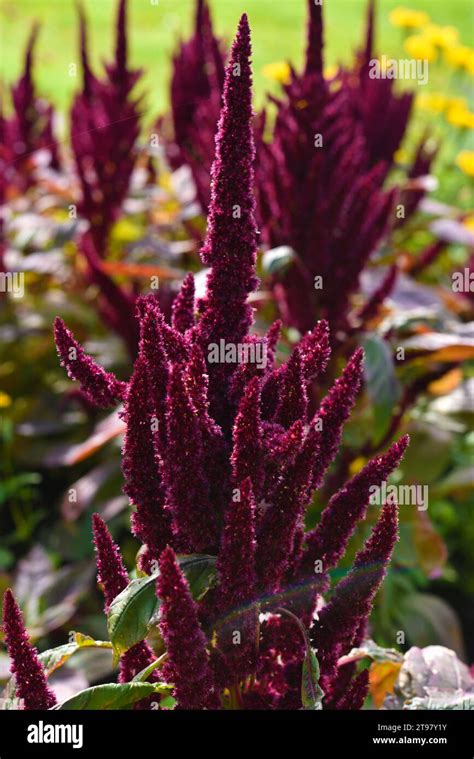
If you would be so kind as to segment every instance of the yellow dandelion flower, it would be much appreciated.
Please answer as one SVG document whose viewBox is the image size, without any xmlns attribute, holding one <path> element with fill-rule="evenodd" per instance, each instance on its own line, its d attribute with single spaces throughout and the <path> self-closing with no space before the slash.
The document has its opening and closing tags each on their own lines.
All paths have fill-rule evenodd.
<svg viewBox="0 0 474 759">
<path fill-rule="evenodd" d="M 446 113 L 446 119 L 451 125 L 462 128 L 473 129 L 474 127 L 474 114 L 464 108 L 455 106 L 449 108 Z"/>
<path fill-rule="evenodd" d="M 430 20 L 427 13 L 413 10 L 401 7 L 396 7 L 389 15 L 390 23 L 396 27 L 405 28 L 419 28 L 425 26 Z"/>
<path fill-rule="evenodd" d="M 432 92 L 434 93 L 420 93 L 416 99 L 416 105 L 420 108 L 436 114 L 442 113 L 449 104 L 449 99 L 442 93 Z"/>
<path fill-rule="evenodd" d="M 447 63 L 452 66 L 456 68 L 460 68 L 465 66 L 469 59 L 471 51 L 467 46 L 459 45 L 454 45 L 450 47 L 447 47 L 444 51 L 444 58 Z"/>
<path fill-rule="evenodd" d="M 281 62 L 276 62 L 265 65 L 262 69 L 262 75 L 267 78 L 278 82 L 282 84 L 287 84 L 290 80 L 290 67 L 288 63 L 283 61 Z"/>
<path fill-rule="evenodd" d="M 430 24 L 423 29 L 423 34 L 431 43 L 433 45 L 440 48 L 448 48 L 457 44 L 459 37 L 459 32 L 454 26 L 441 26 L 433 24 Z"/>
<path fill-rule="evenodd" d="M 434 62 L 437 58 L 437 52 L 436 47 L 432 44 L 430 40 L 422 35 L 414 35 L 407 38 L 404 43 L 404 46 L 409 55 L 416 59 L 422 60 L 426 60 L 429 62 Z"/>
<path fill-rule="evenodd" d="M 467 54 L 463 63 L 463 67 L 465 68 L 467 72 L 473 76 L 474 76 L 474 50 L 469 48 Z"/>
<path fill-rule="evenodd" d="M 469 110 L 468 105 L 467 99 L 462 97 L 448 97 L 447 100 L 447 108 L 457 108 L 465 110 Z"/>
<path fill-rule="evenodd" d="M 12 402 L 12 398 L 7 394 L 1 391 L 0 392 L 0 408 L 6 408 L 10 406 Z"/>
<path fill-rule="evenodd" d="M 474 177 L 474 151 L 470 151 L 464 150 L 459 153 L 456 159 L 456 164 L 461 170 L 465 174 L 470 177 Z"/>
</svg>

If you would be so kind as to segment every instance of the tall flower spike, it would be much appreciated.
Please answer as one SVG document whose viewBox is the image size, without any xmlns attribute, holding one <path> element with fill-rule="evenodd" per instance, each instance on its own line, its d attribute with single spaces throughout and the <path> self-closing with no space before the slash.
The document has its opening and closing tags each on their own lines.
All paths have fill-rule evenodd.
<svg viewBox="0 0 474 759">
<path fill-rule="evenodd" d="M 147 364 L 143 355 L 139 355 L 135 363 L 133 374 L 128 387 L 124 416 L 127 427 L 123 449 L 122 468 L 125 479 L 124 490 L 136 508 L 132 516 L 132 530 L 147 548 L 141 559 L 141 568 L 147 572 L 152 560 L 157 560 L 161 552 L 171 539 L 170 517 L 165 509 L 165 494 L 160 471 L 161 463 L 156 451 L 156 439 L 159 431 L 153 430 L 157 420 L 153 418 L 154 401 L 151 396 Z"/>
<path fill-rule="evenodd" d="M 203 465 L 203 440 L 198 417 L 187 390 L 183 373 L 179 366 L 175 365 L 171 372 L 168 391 L 167 430 L 166 468 L 167 503 L 173 516 L 174 525 L 185 551 L 190 552 L 208 550 L 216 543 L 217 533 L 216 505 L 209 496 L 208 477 Z"/>
<path fill-rule="evenodd" d="M 290 357 L 284 366 L 279 386 L 279 400 L 276 412 L 275 420 L 287 429 L 298 419 L 306 420 L 308 402 L 305 378 L 303 372 L 302 361 L 299 351 L 295 350 Z"/>
<path fill-rule="evenodd" d="M 225 517 L 225 522 L 217 564 L 217 568 L 219 576 L 219 609 L 224 612 L 240 607 L 252 598 L 256 586 L 255 563 L 255 502 L 250 478 L 247 478 L 239 484 L 239 499 L 229 504 Z"/>
<path fill-rule="evenodd" d="M 162 600 L 160 630 L 167 649 L 168 657 L 166 675 L 175 686 L 174 693 L 180 709 L 201 709 L 215 705 L 211 700 L 213 693 L 213 684 L 206 644 L 206 638 L 199 624 L 197 607 L 192 597 L 186 580 L 177 564 L 175 554 L 171 547 L 167 547 L 160 556 L 159 562 L 160 574 L 157 580 L 157 595 Z"/>
<path fill-rule="evenodd" d="M 129 584 L 129 577 L 124 565 L 118 546 L 114 543 L 105 523 L 98 514 L 93 514 L 93 528 L 94 542 L 96 551 L 97 575 L 98 582 L 102 585 L 105 601 L 105 611 L 107 612 L 110 605 L 114 599 Z M 120 667 L 119 682 L 130 682 L 136 674 L 147 667 L 155 658 L 146 641 L 141 641 L 123 654 L 120 659 Z M 159 679 L 157 672 L 152 672 L 152 680 Z"/>
<path fill-rule="evenodd" d="M 357 526 L 358 521 L 364 517 L 373 487 L 379 487 L 388 477 L 400 463 L 402 459 L 409 442 L 409 437 L 406 435 L 392 445 L 386 453 L 373 459 L 341 489 L 333 496 L 323 511 L 318 526 L 306 536 L 307 549 L 304 558 L 304 567 L 311 571 L 316 560 L 322 560 L 325 572 L 336 565 L 342 556 L 349 540 Z"/>
<path fill-rule="evenodd" d="M 362 671 L 357 675 L 353 679 L 346 691 L 340 698 L 335 706 L 339 710 L 361 710 L 368 694 L 369 686 L 369 670 L 367 669 Z"/>
<path fill-rule="evenodd" d="M 305 73 L 307 74 L 318 74 L 322 79 L 323 69 L 323 63 L 322 59 L 323 41 L 322 4 L 313 0 L 308 0 L 309 15 Z"/>
<path fill-rule="evenodd" d="M 219 344 L 220 340 L 236 345 L 243 341 L 252 322 L 252 310 L 247 301 L 248 294 L 256 288 L 258 281 L 255 275 L 256 241 L 255 203 L 253 195 L 253 164 L 255 152 L 251 123 L 252 115 L 250 54 L 251 56 L 250 33 L 246 14 L 241 17 L 226 73 L 222 108 L 217 132 L 215 160 L 212 169 L 212 190 L 207 235 L 201 254 L 203 263 L 212 267 L 207 279 L 207 291 L 201 305 L 201 317 L 197 328 L 200 341 L 207 356 L 209 343 Z M 223 392 L 236 366 L 228 363 L 213 364 L 209 365 L 211 407 L 216 409 L 215 418 L 219 422 L 229 414 L 222 399 Z"/>
<path fill-rule="evenodd" d="M 340 656 L 348 652 L 361 625 L 369 616 L 374 598 L 381 584 L 397 538 L 398 524 L 398 508 L 395 503 L 385 504 L 377 522 L 363 549 L 356 556 L 352 570 L 337 586 L 329 602 L 319 613 L 319 619 L 313 625 L 310 631 L 311 640 L 317 649 L 324 681 L 329 689 L 337 673 L 337 661 Z M 321 686 L 325 691 L 325 685 L 322 680 Z"/>
<path fill-rule="evenodd" d="M 119 593 L 123 591 L 128 584 L 129 577 L 125 567 L 118 547 L 113 541 L 105 523 L 97 513 L 94 513 L 92 518 L 94 542 L 96 552 L 97 580 L 102 586 L 105 602 L 105 612 L 107 613 L 110 605 Z"/>
<path fill-rule="evenodd" d="M 295 544 L 295 537 L 299 530 L 307 502 L 312 473 L 319 450 L 319 431 L 310 428 L 300 450 L 293 463 L 285 466 L 270 495 L 271 504 L 264 513 L 258 532 L 257 568 L 262 589 L 267 592 L 276 590 L 286 570 L 291 562 Z M 295 443 L 299 442 L 296 436 Z"/>
<path fill-rule="evenodd" d="M 377 315 L 379 309 L 392 291 L 395 285 L 398 274 L 398 268 L 395 263 L 388 271 L 386 275 L 367 301 L 359 311 L 355 315 L 357 319 L 363 324 Z"/>
<path fill-rule="evenodd" d="M 329 326 L 326 320 L 321 320 L 316 325 L 313 330 L 304 335 L 301 339 L 296 348 L 301 357 L 304 377 L 308 382 L 314 380 L 325 371 L 331 355 L 331 350 L 329 340 Z"/>
<path fill-rule="evenodd" d="M 233 481 L 237 484 L 249 477 L 252 483 L 255 492 L 259 492 L 262 484 L 263 470 L 263 452 L 262 431 L 260 409 L 260 382 L 258 377 L 254 377 L 248 384 L 242 397 L 233 430 L 233 437 L 234 445 L 231 460 Z"/>
<path fill-rule="evenodd" d="M 44 669 L 38 657 L 36 648 L 31 645 L 27 634 L 22 615 L 11 590 L 7 589 L 4 594 L 3 609 L 3 625 L 6 645 L 11 661 L 11 672 L 15 675 L 16 691 L 16 696 L 23 701 L 23 709 L 28 710 L 47 710 L 54 706 L 57 702 L 55 695 L 48 685 Z"/>
<path fill-rule="evenodd" d="M 96 84 L 97 83 L 90 66 L 88 51 L 87 26 L 84 10 L 82 3 L 78 4 L 80 39 L 80 52 L 83 80 L 83 93 L 87 100 L 92 96 L 93 89 Z"/>
<path fill-rule="evenodd" d="M 102 408 L 106 408 L 115 404 L 125 396 L 126 383 L 120 381 L 111 373 L 107 372 L 94 361 L 91 357 L 86 354 L 71 332 L 66 326 L 61 318 L 56 317 L 54 324 L 54 333 L 57 350 L 61 361 L 61 365 L 65 367 L 70 378 L 80 382 L 82 390 L 91 402 Z"/>
<path fill-rule="evenodd" d="M 180 292 L 176 297 L 173 303 L 172 310 L 172 326 L 180 332 L 184 333 L 189 329 L 194 326 L 195 292 L 195 286 L 193 273 L 189 272 L 183 281 Z"/>
<path fill-rule="evenodd" d="M 226 657 L 227 665 L 237 681 L 251 673 L 255 666 L 258 611 L 255 605 L 245 609 L 246 605 L 254 601 L 256 588 L 255 555 L 255 503 L 251 482 L 249 478 L 240 483 L 240 499 L 228 505 L 217 563 L 219 579 L 218 594 L 218 609 L 222 618 L 218 628 L 218 647 Z M 235 639 L 235 632 L 239 632 L 239 641 Z"/>
<path fill-rule="evenodd" d="M 140 297 L 137 302 L 137 314 L 140 325 L 139 354 L 146 368 L 148 389 L 150 406 L 148 416 L 151 425 L 153 419 L 158 425 L 158 438 L 163 446 L 166 440 L 165 427 L 166 392 L 169 373 L 169 363 L 164 344 L 163 333 L 164 320 L 154 295 L 149 295 L 144 297 Z"/>
<path fill-rule="evenodd" d="M 341 441 L 342 429 L 352 410 L 362 380 L 363 366 L 363 349 L 357 349 L 341 374 L 323 400 L 313 420 L 313 424 L 318 419 L 322 424 L 322 431 L 320 445 L 320 452 L 313 476 L 312 488 L 316 488 L 320 486 L 326 470 L 335 457 Z"/>
</svg>

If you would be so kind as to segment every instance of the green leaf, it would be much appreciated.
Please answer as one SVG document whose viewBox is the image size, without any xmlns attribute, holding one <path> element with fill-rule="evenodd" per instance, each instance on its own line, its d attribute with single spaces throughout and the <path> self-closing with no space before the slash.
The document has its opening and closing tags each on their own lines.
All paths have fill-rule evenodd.
<svg viewBox="0 0 474 759">
<path fill-rule="evenodd" d="M 449 692 L 444 693 L 441 691 L 437 696 L 416 697 L 405 702 L 404 706 L 404 710 L 470 710 L 474 711 L 474 692 L 469 694 L 464 693 L 456 694 Z"/>
<path fill-rule="evenodd" d="M 375 662 L 386 662 L 401 663 L 403 660 L 403 654 L 393 648 L 389 649 L 381 647 L 372 640 L 368 638 L 361 647 L 354 648 L 346 655 L 339 659 L 338 665 L 354 662 L 364 658 L 368 658 Z"/>
<path fill-rule="evenodd" d="M 79 650 L 87 647 L 112 649 L 112 644 L 108 641 L 99 641 L 75 631 L 74 636 L 74 640 L 69 643 L 47 650 L 38 656 L 45 669 L 47 676 L 50 676 L 54 671 L 60 667 L 75 653 Z"/>
<path fill-rule="evenodd" d="M 419 592 L 407 596 L 401 599 L 396 612 L 396 622 L 400 629 L 404 630 L 411 645 L 421 648 L 431 645 L 438 645 L 454 650 L 461 659 L 465 659 L 465 653 L 461 626 L 457 614 L 444 600 L 432 594 Z"/>
<path fill-rule="evenodd" d="M 268 275 L 281 275 L 292 265 L 296 257 L 295 251 L 290 246 L 279 246 L 279 247 L 266 251 L 262 257 L 262 268 L 264 273 Z"/>
<path fill-rule="evenodd" d="M 155 686 L 150 683 L 136 683 L 132 682 L 121 684 L 105 684 L 92 687 L 81 691 L 55 707 L 54 710 L 117 710 L 126 708 L 136 702 L 156 692 Z"/>
<path fill-rule="evenodd" d="M 373 404 L 374 424 L 374 433 L 373 437 L 375 442 L 382 438 L 387 429 L 393 414 L 393 409 L 400 397 L 400 386 L 395 373 L 392 351 L 389 344 L 378 336 L 374 334 L 369 336 L 365 336 L 362 342 L 365 353 L 364 369 L 367 392 Z"/>
<path fill-rule="evenodd" d="M 110 606 L 107 620 L 109 636 L 113 646 L 115 659 L 137 643 L 144 640 L 158 613 L 160 602 L 156 595 L 156 580 L 159 573 L 157 572 L 149 576 L 141 577 L 131 581 L 127 587 L 116 597 Z M 193 597 L 198 599 L 202 597 L 209 587 L 215 576 L 215 558 L 207 555 L 178 556 L 178 562 L 188 581 Z"/>
<path fill-rule="evenodd" d="M 298 627 L 303 637 L 305 644 L 305 654 L 302 669 L 302 679 L 301 690 L 302 708 L 305 710 L 322 710 L 322 700 L 325 695 L 319 685 L 320 669 L 318 660 L 314 651 L 311 646 L 306 629 L 299 618 L 287 609 L 278 607 L 275 611 L 286 615 L 292 619 Z"/>
<path fill-rule="evenodd" d="M 320 669 L 318 660 L 314 651 L 307 642 L 305 655 L 302 670 L 302 681 L 301 694 L 303 709 L 310 710 L 322 710 L 322 700 L 324 693 L 319 685 Z"/>
<path fill-rule="evenodd" d="M 160 657 L 154 661 L 149 665 L 137 674 L 132 680 L 132 682 L 142 682 L 146 681 L 152 672 L 164 663 L 164 657 Z"/>
</svg>

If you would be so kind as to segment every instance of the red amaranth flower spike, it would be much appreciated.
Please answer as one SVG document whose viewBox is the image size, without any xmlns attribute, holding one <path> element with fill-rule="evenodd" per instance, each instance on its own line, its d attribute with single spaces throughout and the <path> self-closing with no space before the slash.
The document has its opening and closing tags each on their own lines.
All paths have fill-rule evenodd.
<svg viewBox="0 0 474 759">
<path fill-rule="evenodd" d="M 217 533 L 217 521 L 216 504 L 210 499 L 208 474 L 204 467 L 203 437 L 196 411 L 189 396 L 182 370 L 177 366 L 173 366 L 170 377 L 168 392 L 167 431 L 167 448 L 164 454 L 166 462 L 165 472 L 166 478 L 167 505 L 173 516 L 174 530 L 187 553 L 209 551 L 216 545 Z"/>
<path fill-rule="evenodd" d="M 347 576 L 339 582 L 328 604 L 320 611 L 318 620 L 314 622 L 310 632 L 312 642 L 318 651 L 318 657 L 321 667 L 321 686 L 327 694 L 337 674 L 337 662 L 340 657 L 348 652 L 361 625 L 369 616 L 374 598 L 383 580 L 397 538 L 398 528 L 398 508 L 395 503 L 385 504 L 377 522 L 363 549 L 356 556 L 353 567 Z"/>
<path fill-rule="evenodd" d="M 227 666 L 235 681 L 239 681 L 252 673 L 256 665 L 256 654 L 258 610 L 254 602 L 256 589 L 255 552 L 256 547 L 255 534 L 255 514 L 256 508 L 251 482 L 249 477 L 240 484 L 238 499 L 230 503 L 226 512 L 217 564 L 219 579 L 217 608 L 219 612 L 218 633 L 218 647 L 225 656 Z"/>
<path fill-rule="evenodd" d="M 48 685 L 45 672 L 43 666 L 39 660 L 36 648 L 31 645 L 24 623 L 22 615 L 11 590 L 7 589 L 4 594 L 3 605 L 3 627 L 7 649 L 11 660 L 11 671 L 15 677 L 16 698 L 23 700 L 23 710 L 46 710 L 52 708 L 57 702 L 55 695 Z"/>
<path fill-rule="evenodd" d="M 346 691 L 335 704 L 333 708 L 337 708 L 339 710 L 361 710 L 367 697 L 369 689 L 369 670 L 365 669 L 353 678 Z"/>
<path fill-rule="evenodd" d="M 157 582 L 157 594 L 161 601 L 161 616 L 160 629 L 168 654 L 168 660 L 166 666 L 166 675 L 173 684 L 180 709 L 195 709 L 212 708 L 216 705 L 213 688 L 213 681 L 206 644 L 206 638 L 199 624 L 197 607 L 191 595 L 188 584 L 177 563 L 174 552 L 171 547 L 167 547 L 160 556 L 159 563 L 160 572 Z"/>
<path fill-rule="evenodd" d="M 307 34 L 308 35 L 306 52 L 305 75 L 318 75 L 322 80 L 323 70 L 323 61 L 322 57 L 323 43 L 322 3 L 319 3 L 314 0 L 308 0 L 308 4 L 309 18 Z"/>
<path fill-rule="evenodd" d="M 207 278 L 206 294 L 200 305 L 201 316 L 197 328 L 197 334 L 206 356 L 209 344 L 218 344 L 221 339 L 234 345 L 242 343 L 253 320 L 251 307 L 247 303 L 248 296 L 258 284 L 255 272 L 257 229 L 255 219 L 255 201 L 253 195 L 253 163 L 255 151 L 251 123 L 252 114 L 250 57 L 251 53 L 250 34 L 247 17 L 245 13 L 241 18 L 226 72 L 222 109 L 216 139 L 216 152 L 212 172 L 212 189 L 206 240 L 201 251 L 201 257 L 204 264 L 212 266 Z M 229 411 L 221 396 L 236 366 L 228 363 L 208 363 L 210 382 L 210 401 L 216 420 L 229 424 Z"/>
<path fill-rule="evenodd" d="M 282 472 L 269 496 L 271 504 L 264 513 L 259 527 L 257 553 L 257 566 L 260 584 L 265 592 L 275 591 L 282 579 L 285 572 L 290 565 L 295 547 L 295 537 L 300 527 L 307 504 L 312 472 L 319 453 L 319 432 L 310 428 L 294 461 L 282 467 Z"/>
<path fill-rule="evenodd" d="M 141 558 L 141 569 L 148 571 L 152 560 L 157 560 L 161 552 L 171 539 L 171 518 L 165 507 L 165 492 L 161 472 L 161 461 L 157 451 L 157 440 L 158 432 L 155 428 L 157 420 L 153 418 L 154 406 L 150 391 L 150 381 L 145 357 L 140 353 L 135 363 L 134 370 L 128 389 L 123 417 L 127 426 L 123 449 L 122 465 L 125 481 L 124 490 L 137 510 L 132 515 L 132 530 L 147 548 Z"/>
<path fill-rule="evenodd" d="M 61 365 L 65 367 L 70 378 L 80 382 L 82 391 L 92 403 L 102 408 L 107 408 L 118 403 L 124 396 L 126 388 L 126 383 L 120 381 L 111 373 L 107 372 L 94 361 L 91 357 L 86 354 L 71 332 L 66 326 L 61 318 L 56 317 L 54 324 L 54 336 L 59 357 L 61 361 Z"/>
<path fill-rule="evenodd" d="M 17 82 L 11 87 L 12 113 L 8 118 L 2 116 L 2 152 L 6 160 L 2 169 L 6 172 L 3 181 L 17 188 L 20 192 L 24 192 L 35 183 L 36 152 L 40 150 L 48 151 L 50 167 L 57 170 L 60 165 L 58 145 L 54 136 L 53 123 L 54 114 L 52 106 L 43 99 L 37 96 L 33 78 L 34 51 L 39 32 L 39 25 L 34 23 L 26 47 L 23 71 Z"/>
<path fill-rule="evenodd" d="M 93 524 L 94 545 L 96 550 L 97 580 L 102 585 L 105 601 L 105 612 L 107 613 L 109 607 L 112 602 L 127 586 L 129 582 L 129 576 L 125 568 L 119 548 L 113 541 L 105 523 L 97 513 L 92 516 Z M 120 667 L 119 682 L 129 682 L 141 671 L 153 662 L 155 658 L 151 649 L 145 641 L 140 641 L 120 657 Z M 151 676 L 151 680 L 159 680 L 158 672 L 154 671 Z"/>
<path fill-rule="evenodd" d="M 356 318 L 360 323 L 364 324 L 377 315 L 379 309 L 383 304 L 386 299 L 394 289 L 398 274 L 398 268 L 395 263 L 388 271 L 386 275 L 367 301 L 361 309 L 355 314 Z"/>
<path fill-rule="evenodd" d="M 255 492 L 260 492 L 263 475 L 263 448 L 260 403 L 260 382 L 258 377 L 254 377 L 248 384 L 243 394 L 235 421 L 233 432 L 233 440 L 234 444 L 231 458 L 233 482 L 238 484 L 250 477 Z"/>
<path fill-rule="evenodd" d="M 304 335 L 301 339 L 296 348 L 301 357 L 304 377 L 307 382 L 312 381 L 319 377 L 326 369 L 331 355 L 331 351 L 329 337 L 329 326 L 326 320 L 321 320 L 315 325 L 314 329 Z"/>
<path fill-rule="evenodd" d="M 284 366 L 284 370 L 281 375 L 279 386 L 279 400 L 274 420 L 284 427 L 288 428 L 299 419 L 306 420 L 308 402 L 305 377 L 303 373 L 302 360 L 299 353 L 296 349 L 290 357 Z"/>
<path fill-rule="evenodd" d="M 173 57 L 173 70 L 170 89 L 171 117 L 172 125 L 168 124 L 168 119 L 162 119 L 158 125 L 163 135 L 167 157 L 173 169 L 186 165 L 190 167 L 196 188 L 197 199 L 206 213 L 210 198 L 210 171 L 214 155 L 214 138 L 221 105 L 221 97 L 224 80 L 224 60 L 225 56 L 221 42 L 214 35 L 209 7 L 207 0 L 197 0 L 194 31 L 192 36 L 187 42 L 182 42 Z"/>
<path fill-rule="evenodd" d="M 354 405 L 357 394 L 361 384 L 363 371 L 363 350 L 359 348 L 353 355 L 344 369 L 341 375 L 335 382 L 323 400 L 313 420 L 312 425 L 319 421 L 322 425 L 322 431 L 320 443 L 320 453 L 313 474 L 312 487 L 319 488 L 326 470 L 335 457 L 341 441 L 342 429 L 350 414 Z"/>
<path fill-rule="evenodd" d="M 410 440 L 407 435 L 392 445 L 386 453 L 373 459 L 341 489 L 333 496 L 322 513 L 317 527 L 306 535 L 306 549 L 303 561 L 305 568 L 311 571 L 316 560 L 322 560 L 324 572 L 334 567 L 341 558 L 352 535 L 360 519 L 364 518 L 373 488 L 378 488 L 399 465 Z"/>
<path fill-rule="evenodd" d="M 172 308 L 172 326 L 180 332 L 184 334 L 189 329 L 193 328 L 195 321 L 194 315 L 195 309 L 195 286 L 193 273 L 188 273 L 183 281 L 180 292 L 174 300 Z"/>
</svg>

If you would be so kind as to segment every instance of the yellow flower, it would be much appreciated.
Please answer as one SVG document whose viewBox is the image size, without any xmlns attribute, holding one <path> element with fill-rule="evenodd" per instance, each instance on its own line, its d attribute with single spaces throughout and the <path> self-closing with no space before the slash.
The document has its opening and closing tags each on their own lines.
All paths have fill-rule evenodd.
<svg viewBox="0 0 474 759">
<path fill-rule="evenodd" d="M 456 68 L 460 68 L 466 66 L 467 63 L 472 52 L 467 46 L 459 45 L 455 45 L 450 47 L 449 47 L 444 50 L 444 57 L 447 63 L 452 66 Z"/>
<path fill-rule="evenodd" d="M 333 79 L 337 74 L 339 70 L 339 66 L 336 64 L 330 64 L 324 68 L 324 77 L 326 80 Z"/>
<path fill-rule="evenodd" d="M 434 62 L 437 58 L 437 52 L 436 47 L 432 44 L 430 40 L 422 35 L 414 35 L 407 38 L 404 43 L 405 50 L 415 59 L 426 60 L 429 62 Z"/>
<path fill-rule="evenodd" d="M 421 28 L 429 22 L 429 16 L 425 12 L 417 11 L 401 7 L 398 7 L 389 13 L 389 18 L 392 25 L 403 28 Z"/>
<path fill-rule="evenodd" d="M 442 93 L 432 92 L 434 93 L 420 93 L 416 99 L 416 105 L 420 108 L 436 114 L 442 113 L 449 104 L 449 99 Z"/>
<path fill-rule="evenodd" d="M 404 148 L 400 148 L 394 153 L 394 157 L 395 163 L 399 164 L 403 164 L 408 162 L 409 158 L 409 156 L 407 152 Z"/>
<path fill-rule="evenodd" d="M 456 108 L 466 110 L 468 110 L 468 103 L 466 98 L 460 97 L 449 97 L 447 100 L 447 104 L 448 108 Z"/>
<path fill-rule="evenodd" d="M 0 408 L 6 408 L 10 406 L 12 402 L 12 401 L 11 397 L 7 394 L 1 391 L 0 392 Z"/>
<path fill-rule="evenodd" d="M 473 76 L 474 76 L 474 50 L 472 49 L 468 49 L 468 52 L 464 62 L 463 65 L 467 72 Z"/>
<path fill-rule="evenodd" d="M 350 476 L 354 476 L 360 472 L 367 462 L 367 459 L 361 456 L 355 459 L 351 462 L 349 472 L 350 470 Z"/>
<path fill-rule="evenodd" d="M 423 35 L 435 46 L 441 48 L 448 48 L 456 44 L 459 38 L 459 32 L 454 26 L 441 26 L 433 24 L 430 24 L 423 29 Z"/>
<path fill-rule="evenodd" d="M 288 62 L 276 62 L 265 65 L 262 69 L 262 75 L 267 78 L 278 82 L 282 84 L 287 84 L 290 80 L 290 68 Z"/>
<path fill-rule="evenodd" d="M 456 164 L 461 170 L 465 174 L 470 177 L 474 177 L 474 151 L 470 151 L 464 150 L 459 153 L 456 159 Z"/>
<path fill-rule="evenodd" d="M 462 222 L 463 226 L 468 229 L 468 230 L 474 234 L 474 216 L 467 216 Z"/>
<path fill-rule="evenodd" d="M 446 118 L 448 122 L 454 126 L 465 128 L 474 129 L 474 113 L 472 113 L 466 109 L 461 107 L 454 106 L 449 108 L 446 114 Z"/>
</svg>

